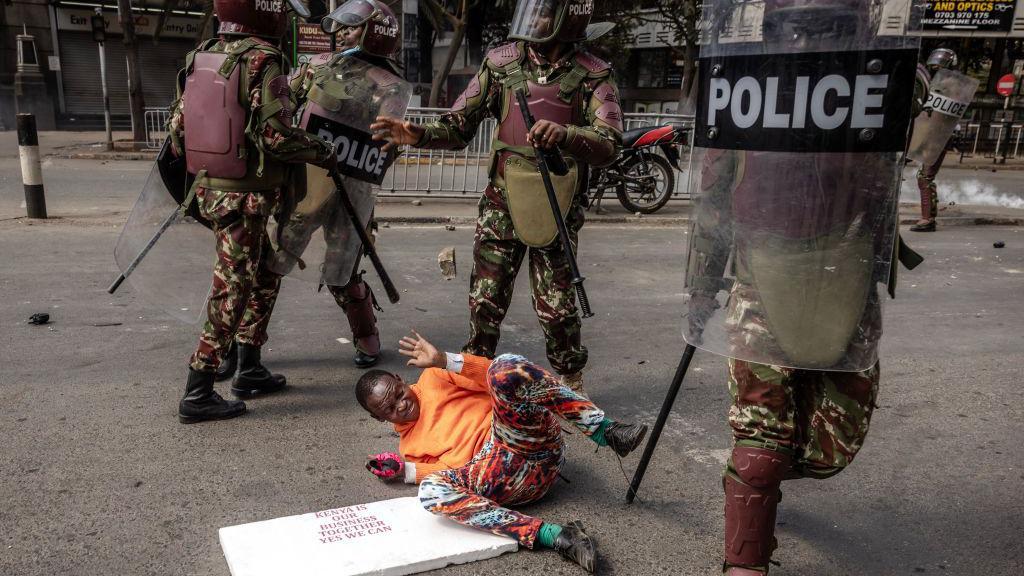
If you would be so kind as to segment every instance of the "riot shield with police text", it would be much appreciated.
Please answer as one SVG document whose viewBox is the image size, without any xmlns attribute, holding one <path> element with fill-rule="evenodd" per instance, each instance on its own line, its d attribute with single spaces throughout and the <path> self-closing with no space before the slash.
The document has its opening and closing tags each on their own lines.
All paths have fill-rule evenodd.
<svg viewBox="0 0 1024 576">
<path fill-rule="evenodd" d="M 979 85 L 979 81 L 955 70 L 939 69 L 931 79 L 929 92 L 923 109 L 914 122 L 914 127 L 907 158 L 920 162 L 923 166 L 932 166 L 945 148 L 957 125 L 963 117 Z"/>
<path fill-rule="evenodd" d="M 384 141 L 373 141 L 370 125 L 378 115 L 403 118 L 411 96 L 411 86 L 393 73 L 356 57 L 338 55 L 316 70 L 300 116 L 300 127 L 331 141 L 336 148 L 338 169 L 360 221 L 368 225 L 375 201 L 375 185 L 382 181 L 396 154 L 394 150 L 383 152 Z M 343 286 L 350 281 L 362 248 L 349 217 L 340 204 L 333 181 L 327 171 L 309 165 L 303 173 L 292 179 L 293 206 L 271 232 L 277 244 L 277 252 L 271 260 L 271 269 L 281 274 L 289 274 L 327 285 Z"/>
<path fill-rule="evenodd" d="M 875 364 L 881 328 L 880 286 L 888 282 L 895 241 L 900 160 L 908 134 L 918 39 L 904 36 L 882 36 L 876 3 L 864 0 L 766 0 L 755 2 L 715 0 L 704 4 L 694 156 L 696 178 L 693 193 L 695 207 L 685 281 L 690 299 L 684 334 L 687 343 L 724 356 L 757 363 L 807 369 L 860 371 Z"/>
<path fill-rule="evenodd" d="M 186 191 L 170 191 L 165 182 L 176 182 L 162 177 L 160 163 L 154 163 L 151 173 L 120 234 L 114 253 L 116 262 L 123 275 L 143 298 L 159 309 L 182 321 L 193 323 L 205 316 L 205 305 L 212 283 L 211 271 L 216 260 L 214 236 L 206 226 L 181 209 L 177 198 L 185 198 Z M 184 186 L 186 181 L 183 177 L 180 183 Z"/>
</svg>

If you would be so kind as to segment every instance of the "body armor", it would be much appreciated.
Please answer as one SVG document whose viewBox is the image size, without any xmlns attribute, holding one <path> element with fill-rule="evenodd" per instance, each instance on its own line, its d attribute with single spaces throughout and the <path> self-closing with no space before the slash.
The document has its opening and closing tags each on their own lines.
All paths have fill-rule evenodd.
<svg viewBox="0 0 1024 576">
<path fill-rule="evenodd" d="M 240 101 L 240 70 L 237 65 L 231 66 L 226 76 L 221 72 L 229 55 L 224 52 L 201 51 L 195 54 L 192 69 L 187 77 L 183 94 L 185 127 L 203 127 L 189 130 L 185 144 L 188 172 L 195 175 L 204 170 L 210 177 L 236 179 L 246 176 L 246 112 Z"/>
</svg>

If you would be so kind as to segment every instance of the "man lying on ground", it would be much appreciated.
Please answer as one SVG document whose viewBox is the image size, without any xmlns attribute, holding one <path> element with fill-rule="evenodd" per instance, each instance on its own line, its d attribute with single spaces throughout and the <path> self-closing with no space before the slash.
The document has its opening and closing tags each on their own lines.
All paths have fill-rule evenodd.
<svg viewBox="0 0 1024 576">
<path fill-rule="evenodd" d="M 419 483 L 419 497 L 426 510 L 468 526 L 513 538 L 531 550 L 537 545 L 555 550 L 592 573 L 596 562 L 596 546 L 578 521 L 559 526 L 503 507 L 534 502 L 543 497 L 557 479 L 565 455 L 559 417 L 567 421 L 600 446 L 607 446 L 623 458 L 640 444 L 648 428 L 644 425 L 626 424 L 607 419 L 603 411 L 585 397 L 561 384 L 560 379 L 520 356 L 507 354 L 492 360 L 467 354 L 442 353 L 415 332 L 400 341 L 400 353 L 411 358 L 407 364 L 425 369 L 414 385 L 405 384 L 400 376 L 380 370 L 369 371 L 359 379 L 356 391 L 358 402 L 377 420 L 392 422 L 400 436 L 399 453 L 384 453 L 371 457 L 366 468 L 384 480 L 402 478 L 409 483 Z"/>
</svg>

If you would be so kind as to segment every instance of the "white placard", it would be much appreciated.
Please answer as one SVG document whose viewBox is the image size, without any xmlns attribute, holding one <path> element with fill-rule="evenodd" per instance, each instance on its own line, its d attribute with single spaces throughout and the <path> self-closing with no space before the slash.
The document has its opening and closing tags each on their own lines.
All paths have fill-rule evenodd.
<svg viewBox="0 0 1024 576">
<path fill-rule="evenodd" d="M 50 71 L 56 72 L 61 70 L 60 63 L 60 57 L 53 55 L 48 55 L 48 67 Z"/>
<path fill-rule="evenodd" d="M 515 540 L 468 528 L 425 511 L 417 498 L 407 497 L 328 510 L 223 528 L 219 532 L 221 545 L 232 576 L 359 576 L 363 575 L 400 576 L 495 557 L 518 548 Z"/>
</svg>

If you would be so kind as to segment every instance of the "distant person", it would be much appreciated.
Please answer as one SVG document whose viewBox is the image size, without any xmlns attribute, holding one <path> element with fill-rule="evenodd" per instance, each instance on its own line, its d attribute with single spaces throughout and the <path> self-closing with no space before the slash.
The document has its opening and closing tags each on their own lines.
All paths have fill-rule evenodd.
<svg viewBox="0 0 1024 576">
<path fill-rule="evenodd" d="M 932 232 L 936 230 L 936 220 L 938 209 L 937 187 L 935 183 L 935 179 L 947 153 L 955 139 L 951 136 L 933 164 L 929 166 L 922 166 L 917 175 L 917 182 L 920 194 L 921 210 L 921 219 L 910 227 L 910 231 L 919 232 Z M 957 66 L 957 56 L 952 50 L 945 48 L 939 48 L 931 52 L 926 62 L 924 71 L 919 69 L 915 92 L 924 84 L 926 97 L 928 90 L 928 83 L 923 81 L 921 77 L 923 74 L 929 81 L 938 69 L 949 69 Z"/>
<path fill-rule="evenodd" d="M 567 421 L 598 445 L 609 447 L 622 458 L 640 445 L 648 427 L 612 421 L 590 400 L 563 384 L 558 378 L 520 356 L 505 354 L 493 360 L 467 354 L 442 353 L 416 332 L 400 340 L 400 353 L 411 358 L 407 364 L 425 369 L 417 382 L 409 386 L 398 375 L 374 369 L 361 376 L 356 388 L 358 402 L 377 420 L 391 422 L 400 436 L 398 454 L 387 452 L 371 457 L 366 468 L 384 480 L 404 479 L 408 483 L 420 483 L 419 497 L 426 510 L 471 527 L 514 538 L 526 548 L 542 547 L 553 549 L 592 573 L 596 562 L 596 547 L 579 522 L 554 524 L 503 507 L 534 502 L 542 498 L 557 480 L 565 456 L 560 418 Z"/>
</svg>

